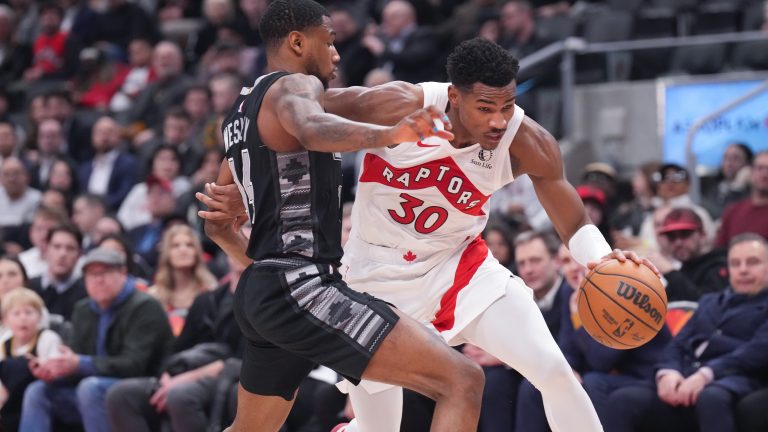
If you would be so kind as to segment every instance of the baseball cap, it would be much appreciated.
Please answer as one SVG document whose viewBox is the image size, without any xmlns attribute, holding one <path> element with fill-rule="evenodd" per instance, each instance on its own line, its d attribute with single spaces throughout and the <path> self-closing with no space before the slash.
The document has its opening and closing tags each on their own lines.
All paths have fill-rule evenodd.
<svg viewBox="0 0 768 432">
<path fill-rule="evenodd" d="M 675 208 L 670 211 L 664 219 L 658 231 L 660 233 L 667 233 L 675 231 L 701 231 L 703 228 L 703 224 L 701 218 L 691 208 Z"/>
<path fill-rule="evenodd" d="M 126 265 L 126 261 L 124 256 L 115 250 L 104 248 L 97 248 L 92 250 L 85 256 L 82 267 L 84 272 L 89 265 L 98 263 L 114 267 L 121 267 Z"/>
<path fill-rule="evenodd" d="M 584 168 L 582 176 L 583 178 L 588 177 L 595 174 L 601 174 L 611 179 L 615 179 L 617 176 L 617 171 L 610 165 L 606 163 L 602 162 L 595 162 L 587 164 Z"/>
<path fill-rule="evenodd" d="M 148 189 L 153 186 L 158 185 L 167 192 L 172 192 L 172 186 L 171 182 L 165 179 L 159 177 L 153 174 L 149 174 L 145 180 Z"/>
<path fill-rule="evenodd" d="M 590 185 L 581 185 L 576 188 L 578 194 L 582 200 L 591 200 L 597 202 L 601 206 L 605 206 L 606 202 L 606 197 L 604 191 L 594 186 Z"/>
</svg>

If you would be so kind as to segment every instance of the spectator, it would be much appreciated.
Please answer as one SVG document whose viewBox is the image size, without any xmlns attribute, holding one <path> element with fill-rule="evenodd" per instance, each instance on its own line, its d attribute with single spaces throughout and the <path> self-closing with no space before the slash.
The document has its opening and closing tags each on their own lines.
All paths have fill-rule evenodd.
<svg viewBox="0 0 768 432">
<path fill-rule="evenodd" d="M 0 52 L 2 55 L 0 58 L 0 87 L 6 88 L 13 82 L 21 78 L 25 68 L 31 61 L 31 52 L 29 47 L 19 42 L 14 36 L 14 32 L 16 27 L 16 15 L 10 7 L 4 4 L 0 6 Z"/>
<path fill-rule="evenodd" d="M 377 60 L 378 65 L 391 71 L 396 79 L 413 83 L 433 80 L 438 71 L 423 59 L 433 58 L 439 51 L 436 37 L 432 33 L 430 29 L 417 27 L 415 8 L 405 0 L 394 0 L 386 4 L 382 13 L 381 33 L 369 32 L 362 38 L 362 44 Z"/>
<path fill-rule="evenodd" d="M 148 290 L 149 286 L 146 280 L 151 280 L 152 272 L 148 265 L 142 257 L 134 252 L 127 240 L 121 233 L 109 233 L 100 238 L 97 247 L 113 250 L 123 255 L 126 259 L 126 266 L 128 275 L 135 277 L 137 282 L 137 289 L 144 292 Z M 110 218 L 101 218 L 107 220 Z"/>
<path fill-rule="evenodd" d="M 131 242 L 136 252 L 143 256 L 152 268 L 156 266 L 158 259 L 158 252 L 157 247 L 160 241 L 164 225 L 165 219 L 171 215 L 175 206 L 175 200 L 171 183 L 164 179 L 151 175 L 146 179 L 147 187 L 147 207 L 151 216 L 151 220 L 147 223 L 131 229 L 127 233 L 127 237 Z"/>
<path fill-rule="evenodd" d="M 65 214 L 47 207 L 41 206 L 35 212 L 29 232 L 29 237 L 33 247 L 26 250 L 19 255 L 19 259 L 23 264 L 29 278 L 36 278 L 41 276 L 47 272 L 47 264 L 42 252 L 46 250 L 48 236 L 51 229 L 66 223 L 67 219 Z"/>
<path fill-rule="evenodd" d="M 608 204 L 605 192 L 601 189 L 595 186 L 587 184 L 583 184 L 576 188 L 578 194 L 582 201 L 589 218 L 595 226 L 597 226 L 609 244 L 613 245 L 613 241 L 608 224 Z"/>
<path fill-rule="evenodd" d="M 82 280 L 77 271 L 77 266 L 81 253 L 82 236 L 75 227 L 68 225 L 63 225 L 49 229 L 44 255 L 48 269 L 42 276 L 30 279 L 29 287 L 39 294 L 43 298 L 46 307 L 50 313 L 61 316 L 65 321 L 69 321 L 76 304 L 80 299 L 86 297 L 86 291 Z"/>
<path fill-rule="evenodd" d="M 231 0 L 203 0 L 204 25 L 196 35 L 194 49 L 195 58 L 201 58 L 211 46 L 213 46 L 217 39 L 218 30 L 226 24 L 230 24 L 234 21 L 235 13 L 235 6 Z"/>
<path fill-rule="evenodd" d="M 546 45 L 547 41 L 540 40 L 536 32 L 536 25 L 531 4 L 527 1 L 521 0 L 513 0 L 505 2 L 501 9 L 500 17 L 501 27 L 501 36 L 498 44 L 510 51 L 515 57 L 522 58 L 536 51 Z"/>
<path fill-rule="evenodd" d="M 29 355 L 39 361 L 45 361 L 57 355 L 62 342 L 58 334 L 43 327 L 44 304 L 41 298 L 34 291 L 19 287 L 3 295 L 1 308 L 3 324 L 9 331 L 9 338 L 3 340 L 0 350 L 0 421 L 4 431 L 14 431 L 18 430 L 24 392 L 29 384 L 35 380 L 28 366 Z"/>
<path fill-rule="evenodd" d="M 111 234 L 124 235 L 125 231 L 119 221 L 114 216 L 104 216 L 96 222 L 93 233 L 93 240 L 95 244 L 99 244 L 103 238 Z"/>
<path fill-rule="evenodd" d="M 60 191 L 69 202 L 77 195 L 79 188 L 77 177 L 76 170 L 72 161 L 66 158 L 56 158 L 51 166 L 47 182 L 44 186 L 44 190 L 53 190 Z"/>
<path fill-rule="evenodd" d="M 15 288 L 26 287 L 28 284 L 28 278 L 24 267 L 18 259 L 5 255 L 0 256 L 0 300 L 9 292 Z M 5 337 L 0 336 L 0 340 L 5 340 Z"/>
<path fill-rule="evenodd" d="M 691 430 L 697 425 L 701 432 L 736 432 L 734 416 L 735 402 L 742 396 L 759 388 L 767 371 L 768 352 L 765 348 L 768 337 L 768 244 L 764 238 L 752 233 L 746 233 L 733 238 L 728 251 L 728 263 L 730 278 L 730 290 L 707 294 L 700 299 L 698 309 L 665 350 L 657 367 L 656 388 L 628 386 L 620 390 L 621 396 L 614 399 L 610 412 L 616 432 L 630 431 L 642 423 L 656 431 Z"/>
<path fill-rule="evenodd" d="M 184 73 L 184 59 L 182 51 L 178 45 L 169 41 L 162 41 L 155 46 L 152 56 L 152 68 L 157 78 L 143 89 L 134 102 L 127 120 L 140 130 L 148 128 L 156 129 L 168 110 L 182 102 L 189 80 Z"/>
<path fill-rule="evenodd" d="M 150 287 L 148 292 L 162 304 L 167 312 L 168 318 L 175 335 L 180 333 L 187 317 L 188 311 L 194 300 L 199 294 L 209 291 L 215 287 L 216 280 L 207 268 L 203 259 L 203 253 L 199 238 L 188 225 L 176 225 L 168 228 L 164 233 L 161 243 L 160 256 L 155 275 L 154 284 Z"/>
<path fill-rule="evenodd" d="M 106 204 L 102 198 L 96 195 L 90 194 L 83 194 L 76 198 L 73 205 L 73 210 L 72 221 L 83 235 L 83 250 L 87 251 L 94 247 L 95 243 L 93 238 L 93 234 L 97 221 L 106 215 L 107 211 Z"/>
<path fill-rule="evenodd" d="M 123 113 L 129 111 L 140 92 L 151 82 L 155 79 L 155 74 L 151 67 L 152 51 L 153 49 L 151 41 L 145 38 L 139 37 L 131 40 L 128 47 L 129 57 L 129 67 L 128 72 L 118 90 L 112 97 L 109 106 L 111 112 L 118 113 Z"/>
<path fill-rule="evenodd" d="M 652 180 L 657 186 L 657 193 L 653 200 L 653 208 L 668 207 L 687 207 L 693 209 L 702 221 L 706 241 L 709 246 L 714 238 L 715 226 L 709 213 L 702 207 L 694 203 L 689 195 L 690 175 L 684 167 L 673 163 L 663 164 L 652 176 Z M 649 250 L 658 250 L 654 225 L 653 217 L 648 215 L 641 226 L 640 235 L 641 241 L 648 244 Z"/>
<path fill-rule="evenodd" d="M 91 146 L 91 133 L 92 125 L 88 122 L 82 120 L 76 115 L 71 93 L 66 90 L 50 91 L 45 96 L 45 114 L 59 121 L 68 147 L 66 150 L 67 155 L 79 163 L 83 162 L 93 157 Z"/>
<path fill-rule="evenodd" d="M 750 147 L 743 143 L 731 143 L 726 148 L 716 180 L 717 182 L 711 185 L 709 189 L 705 189 L 706 184 L 702 184 L 703 193 L 708 209 L 715 218 L 719 218 L 722 212 L 729 204 L 749 196 L 749 186 L 751 174 L 751 167 L 754 155 Z"/>
<path fill-rule="evenodd" d="M 508 184 L 493 194 L 491 201 L 492 211 L 500 216 L 505 220 L 513 227 L 518 230 L 532 229 L 538 231 L 543 231 L 552 228 L 550 220 L 540 203 L 533 188 L 533 185 L 528 175 L 523 175 L 515 178 L 515 181 Z"/>
<path fill-rule="evenodd" d="M 652 161 L 643 164 L 634 171 L 631 182 L 633 197 L 632 201 L 621 203 L 610 222 L 612 229 L 612 236 L 617 247 L 623 250 L 634 250 L 645 255 L 650 252 L 650 248 L 639 238 L 642 222 L 653 212 L 653 199 L 656 194 L 656 185 L 652 179 L 653 174 L 659 170 L 660 162 Z"/>
<path fill-rule="evenodd" d="M 20 430 L 51 431 L 54 419 L 69 424 L 82 422 L 85 430 L 106 431 L 110 430 L 106 409 L 105 399 L 108 389 L 122 378 L 150 375 L 155 373 L 171 341 L 171 333 L 161 306 L 148 295 L 136 290 L 134 280 L 127 276 L 124 257 L 111 250 L 93 249 L 84 260 L 84 271 L 88 298 L 78 303 L 72 318 L 73 332 L 70 346 L 62 348 L 60 356 L 44 361 L 33 361 L 31 367 L 33 374 L 40 380 L 30 384 L 24 396 Z"/>
<path fill-rule="evenodd" d="M 157 29 L 152 20 L 142 8 L 135 3 L 124 0 L 108 0 L 106 4 L 106 10 L 97 16 L 92 29 L 88 34 L 88 38 L 85 42 L 88 46 L 98 42 L 108 42 L 113 45 L 112 49 L 121 53 L 125 53 L 131 40 L 137 37 L 145 37 L 153 39 L 157 36 Z"/>
<path fill-rule="evenodd" d="M 71 210 L 69 206 L 70 200 L 64 193 L 56 189 L 47 189 L 42 194 L 40 205 L 41 206 L 50 208 L 63 214 L 67 217 L 71 214 Z"/>
<path fill-rule="evenodd" d="M 48 178 L 52 167 L 55 161 L 65 157 L 65 153 L 68 146 L 62 131 L 61 123 L 57 119 L 50 118 L 42 121 L 39 126 L 37 136 L 37 142 L 34 149 L 28 149 L 26 153 L 26 160 L 31 163 L 32 167 L 30 171 L 31 183 L 32 187 L 39 189 L 48 182 Z"/>
<path fill-rule="evenodd" d="M 667 282 L 666 290 L 668 301 L 676 301 L 680 300 L 697 301 L 703 294 L 722 291 L 727 287 L 728 283 L 727 263 L 725 253 L 721 249 L 712 250 L 705 240 L 702 221 L 696 213 L 690 208 L 672 208 L 667 214 L 658 230 L 659 236 L 665 237 L 665 241 L 660 242 L 661 252 L 647 255 L 663 275 Z"/>
<path fill-rule="evenodd" d="M 80 66 L 72 80 L 73 98 L 81 108 L 95 110 L 106 111 L 113 96 L 118 91 L 130 70 L 124 65 L 114 60 L 107 58 L 105 54 L 101 49 L 94 47 L 88 47 L 79 52 Z"/>
<path fill-rule="evenodd" d="M 170 182 L 175 199 L 179 197 L 188 191 L 191 186 L 189 179 L 180 175 L 181 159 L 178 149 L 170 145 L 163 144 L 155 149 L 154 154 L 148 164 L 150 168 L 149 176 Z M 153 219 L 147 206 L 148 180 L 134 185 L 119 209 L 117 216 L 123 226 L 128 230 L 147 223 Z"/>
<path fill-rule="evenodd" d="M 207 85 L 201 84 L 196 84 L 189 87 L 185 94 L 183 104 L 183 109 L 189 116 L 191 123 L 190 137 L 188 141 L 191 146 L 203 148 L 203 135 L 207 122 L 210 120 L 212 111 L 212 95 Z"/>
<path fill-rule="evenodd" d="M 168 416 L 174 431 L 206 431 L 206 426 L 212 423 L 221 424 L 223 419 L 210 419 L 211 406 L 220 395 L 221 389 L 218 378 L 225 367 L 224 359 L 241 356 L 241 335 L 234 318 L 231 305 L 236 287 L 243 269 L 239 263 L 229 260 L 231 267 L 226 282 L 214 291 L 200 293 L 195 299 L 189 310 L 188 318 L 180 335 L 174 344 L 174 354 L 166 363 L 166 369 L 159 379 L 151 378 L 138 378 L 125 380 L 111 389 L 107 397 L 108 408 L 113 427 L 116 432 L 138 432 L 155 430 L 163 417 Z M 178 360 L 195 352 L 202 352 L 206 347 L 217 350 L 218 354 L 191 365 L 180 366 Z"/>
<path fill-rule="evenodd" d="M 0 121 L 0 166 L 3 160 L 10 157 L 14 157 L 18 156 L 19 148 L 18 137 L 16 134 L 15 128 L 13 124 L 7 121 Z M 2 5 L 0 5 L 0 12 L 2 9 Z"/>
<path fill-rule="evenodd" d="M 0 208 L 4 210 L 0 214 L 0 227 L 6 226 L 17 226 L 30 222 L 41 199 L 41 192 L 29 186 L 29 175 L 26 169 L 20 160 L 15 157 L 10 157 L 3 160 L 0 170 Z"/>
<path fill-rule="evenodd" d="M 385 69 L 379 68 L 374 68 L 367 73 L 364 79 L 363 86 L 368 87 L 373 87 L 391 82 L 395 80 L 395 79 L 391 72 Z"/>
<path fill-rule="evenodd" d="M 146 174 L 152 173 L 158 149 L 163 146 L 175 148 L 179 165 L 174 176 L 180 175 L 187 176 L 192 175 L 199 166 L 204 152 L 202 146 L 196 146 L 192 144 L 192 121 L 188 113 L 180 107 L 174 107 L 167 112 L 163 123 L 162 135 L 142 144 L 138 152 L 141 166 L 146 170 Z"/>
<path fill-rule="evenodd" d="M 80 47 L 77 37 L 61 30 L 61 25 L 63 17 L 63 8 L 52 2 L 43 4 L 39 8 L 39 19 L 40 33 L 33 45 L 33 58 L 31 67 L 24 72 L 24 80 L 29 81 L 35 81 L 43 79 L 58 79 L 65 80 L 71 78 L 78 66 L 78 55 Z"/>
<path fill-rule="evenodd" d="M 103 196 L 110 210 L 117 210 L 136 181 L 137 162 L 134 157 L 120 149 L 120 143 L 119 126 L 111 117 L 103 116 L 94 125 L 92 135 L 93 148 L 95 155 L 93 159 L 81 166 L 78 174 L 81 190 L 99 196 Z"/>
<path fill-rule="evenodd" d="M 496 223 L 487 225 L 482 235 L 493 257 L 497 259 L 500 263 L 512 271 L 515 271 L 515 261 L 513 253 L 514 247 L 514 233 L 506 224 L 500 223 Z"/>
<path fill-rule="evenodd" d="M 341 58 L 339 66 L 345 86 L 357 86 L 362 85 L 368 72 L 372 70 L 376 64 L 374 56 L 362 44 L 362 31 L 349 6 L 340 6 L 330 11 L 331 19 L 336 36 L 334 44 Z"/>
<path fill-rule="evenodd" d="M 722 220 L 716 241 L 717 247 L 723 247 L 729 243 L 731 238 L 741 233 L 748 232 L 754 232 L 768 238 L 768 199 L 768 151 L 764 151 L 755 155 L 752 166 L 751 175 L 751 189 L 750 196 L 729 206 L 723 214 Z"/>
</svg>

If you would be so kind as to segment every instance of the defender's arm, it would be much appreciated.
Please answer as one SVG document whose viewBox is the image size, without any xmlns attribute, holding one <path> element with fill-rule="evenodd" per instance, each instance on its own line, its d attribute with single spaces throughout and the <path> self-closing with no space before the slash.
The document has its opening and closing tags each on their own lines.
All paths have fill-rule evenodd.
<svg viewBox="0 0 768 432">
<path fill-rule="evenodd" d="M 327 89 L 324 95 L 323 102 L 326 111 L 354 121 L 363 122 L 386 126 L 392 126 L 398 123 L 402 118 L 423 107 L 423 92 L 420 86 L 400 81 L 396 81 L 370 88 L 357 86 L 355 87 Z"/>
<path fill-rule="evenodd" d="M 415 141 L 434 135 L 449 139 L 453 138 L 452 134 L 444 130 L 435 128 L 433 120 L 438 119 L 446 121 L 447 117 L 443 112 L 433 107 L 418 110 L 399 121 L 397 125 L 389 127 L 375 125 L 348 120 L 337 115 L 325 112 L 323 105 L 323 86 L 317 78 L 303 75 L 291 75 L 279 81 L 272 97 L 277 115 L 282 127 L 299 141 L 303 147 L 312 151 L 335 152 L 354 151 L 369 148 L 383 147 L 409 141 Z M 451 126 L 446 124 L 446 130 Z"/>
</svg>

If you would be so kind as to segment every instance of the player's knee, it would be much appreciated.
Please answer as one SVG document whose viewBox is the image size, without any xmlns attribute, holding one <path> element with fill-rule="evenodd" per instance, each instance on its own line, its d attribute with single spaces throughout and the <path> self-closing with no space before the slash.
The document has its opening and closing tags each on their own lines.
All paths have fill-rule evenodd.
<svg viewBox="0 0 768 432">
<path fill-rule="evenodd" d="M 482 369 L 478 364 L 459 354 L 459 359 L 457 359 L 458 367 L 458 372 L 452 375 L 453 382 L 451 391 L 456 391 L 461 392 L 469 397 L 481 398 L 485 381 L 485 376 Z"/>
</svg>

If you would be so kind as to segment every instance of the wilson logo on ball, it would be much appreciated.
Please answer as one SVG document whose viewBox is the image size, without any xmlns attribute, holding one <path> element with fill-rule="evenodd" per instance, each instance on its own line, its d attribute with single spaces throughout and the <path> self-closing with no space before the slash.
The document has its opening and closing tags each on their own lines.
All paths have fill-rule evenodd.
<svg viewBox="0 0 768 432">
<path fill-rule="evenodd" d="M 650 298 L 647 294 L 643 294 L 638 292 L 637 288 L 623 281 L 620 281 L 616 291 L 618 295 L 628 300 L 631 300 L 635 306 L 649 316 L 655 323 L 659 324 L 663 318 L 663 314 L 649 304 Z"/>
</svg>

